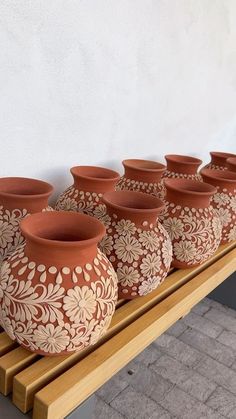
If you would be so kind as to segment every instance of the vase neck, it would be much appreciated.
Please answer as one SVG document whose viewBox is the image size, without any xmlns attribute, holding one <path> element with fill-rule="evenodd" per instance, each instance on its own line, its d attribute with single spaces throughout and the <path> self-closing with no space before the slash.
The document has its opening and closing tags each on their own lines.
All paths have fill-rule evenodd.
<svg viewBox="0 0 236 419">
<path fill-rule="evenodd" d="M 26 209 L 28 213 L 34 213 L 39 212 L 46 208 L 48 205 L 48 197 L 35 196 L 29 197 L 31 196 L 26 196 L 18 197 L 16 198 L 14 194 L 12 195 L 8 194 L 8 196 L 3 196 L 0 191 L 0 205 L 1 205 L 5 208 L 11 211 L 15 209 L 19 209 L 21 210 Z"/>
<path fill-rule="evenodd" d="M 210 152 L 211 158 L 211 163 L 217 166 L 220 166 L 227 167 L 227 163 L 226 160 L 230 157 L 236 157 L 235 155 L 230 153 L 216 152 Z"/>
<path fill-rule="evenodd" d="M 74 187 L 77 189 L 82 191 L 93 192 L 104 194 L 105 192 L 114 191 L 116 183 L 117 183 L 120 177 L 118 173 L 110 169 L 100 167 L 92 166 L 78 166 L 72 168 L 70 170 L 74 180 Z"/>
<path fill-rule="evenodd" d="M 125 172 L 124 176 L 129 179 L 151 183 L 159 183 L 164 172 L 166 168 L 163 164 L 154 161 L 134 159 L 130 159 L 122 161 L 124 168 Z"/>
<path fill-rule="evenodd" d="M 139 211 L 138 213 L 129 209 L 128 211 L 126 208 L 115 208 L 106 204 L 107 208 L 107 212 L 110 216 L 110 217 L 116 219 L 114 220 L 119 221 L 123 219 L 132 221 L 135 225 L 141 227 L 146 226 L 151 224 L 155 225 L 157 221 L 157 218 L 160 212 L 160 211 L 149 212 L 144 210 L 143 211 Z"/>
<path fill-rule="evenodd" d="M 198 169 L 202 162 L 201 160 L 192 157 L 175 155 L 177 156 L 168 155 L 166 156 L 165 156 L 167 163 L 167 169 L 168 171 L 177 173 L 193 175 L 197 173 Z"/>
<path fill-rule="evenodd" d="M 198 195 L 187 193 L 179 190 L 176 194 L 176 191 L 170 190 L 167 189 L 165 200 L 171 203 L 173 203 L 182 207 L 197 208 L 205 208 L 209 206 L 211 201 L 211 196 L 205 196 L 204 194 L 200 194 L 200 192 Z"/>
</svg>

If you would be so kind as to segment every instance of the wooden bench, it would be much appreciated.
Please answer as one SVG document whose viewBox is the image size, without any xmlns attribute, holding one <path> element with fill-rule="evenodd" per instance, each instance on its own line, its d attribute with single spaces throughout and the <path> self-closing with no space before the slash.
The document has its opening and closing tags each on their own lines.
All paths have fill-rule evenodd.
<svg viewBox="0 0 236 419">
<path fill-rule="evenodd" d="M 41 357 L 27 351 L 11 341 L 3 331 L 0 334 L 0 392 L 6 396 L 11 394 L 12 403 L 18 407 L 22 413 L 26 413 L 33 409 L 33 419 L 57 419 L 65 417 L 88 398 L 101 386 L 179 319 L 187 314 L 191 309 L 195 305 L 212 291 L 236 270 L 236 242 L 220 247 L 216 254 L 208 261 L 199 267 L 185 270 L 171 270 L 166 280 L 157 290 L 146 296 L 129 301 L 118 301 L 117 308 L 108 332 L 96 345 L 81 352 L 69 356 L 51 357 Z"/>
</svg>

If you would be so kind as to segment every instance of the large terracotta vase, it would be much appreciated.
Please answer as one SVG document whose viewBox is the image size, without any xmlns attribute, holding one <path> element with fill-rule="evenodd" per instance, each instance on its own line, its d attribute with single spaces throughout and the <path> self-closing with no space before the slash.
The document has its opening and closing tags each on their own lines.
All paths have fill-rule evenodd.
<svg viewBox="0 0 236 419">
<path fill-rule="evenodd" d="M 116 184 L 120 178 L 120 174 L 115 171 L 106 168 L 91 166 L 77 166 L 70 169 L 74 181 L 73 185 L 67 188 L 65 192 L 61 194 L 56 204 L 55 209 L 59 211 L 68 211 L 81 212 L 95 217 L 102 220 L 105 225 L 105 216 L 106 208 L 102 201 L 102 197 L 105 192 L 112 191 L 114 190 Z"/>
<path fill-rule="evenodd" d="M 173 249 L 173 260 L 172 264 L 174 267 L 181 268 L 193 267 L 201 264 L 213 255 L 220 244 L 222 227 L 220 220 L 213 208 L 210 201 L 217 189 L 211 185 L 202 182 L 183 179 L 166 179 L 165 184 L 167 192 L 166 197 L 166 206 L 165 210 L 160 217 L 162 224 L 167 231 L 172 241 Z"/>
<path fill-rule="evenodd" d="M 0 178 L 0 263 L 12 253 L 24 240 L 20 232 L 19 225 L 20 221 L 28 215 L 33 213 L 51 209 L 48 205 L 48 200 L 53 191 L 53 188 L 50 184 L 40 180 L 18 177 L 7 177 L 3 178 Z"/>
<path fill-rule="evenodd" d="M 205 169 L 216 170 L 226 170 L 228 169 L 227 164 L 227 159 L 231 157 L 236 157 L 236 155 L 235 154 L 222 152 L 212 151 L 211 153 L 210 151 L 211 160 L 208 164 L 201 169 L 201 171 Z"/>
<path fill-rule="evenodd" d="M 110 221 L 107 230 L 107 234 L 100 243 L 100 247 L 112 263 L 117 273 L 119 284 L 119 298 L 130 299 L 148 294 L 160 285 L 164 280 L 168 272 L 172 258 L 172 249 L 171 242 L 167 233 L 157 219 L 164 205 L 159 199 L 150 195 L 133 191 L 117 191 L 104 194 L 103 200 L 106 205 L 108 214 Z"/>
<path fill-rule="evenodd" d="M 163 182 L 161 178 L 166 168 L 163 164 L 153 161 L 137 159 L 127 159 L 122 162 L 124 169 L 124 174 L 119 181 L 116 186 L 116 190 L 122 190 L 137 191 L 147 193 L 155 196 L 161 199 L 164 197 L 164 187 Z"/>
<path fill-rule="evenodd" d="M 7 334 L 25 348 L 42 355 L 57 355 L 70 353 L 81 350 L 97 342 L 107 329 L 109 325 L 114 312 L 117 299 L 117 277 L 111 264 L 105 256 L 97 247 L 98 241 L 105 235 L 105 228 L 102 223 L 92 217 L 82 214 L 55 211 L 46 213 L 38 213 L 30 216 L 21 222 L 21 228 L 26 240 L 26 244 L 18 248 L 1 266 L 0 295 L 0 310 L 1 322 Z"/>
<path fill-rule="evenodd" d="M 184 178 L 193 180 L 202 181 L 201 175 L 198 172 L 199 166 L 202 164 L 202 160 L 199 159 L 194 157 L 182 155 L 166 155 L 165 157 L 167 164 L 167 169 L 163 174 L 162 178 Z"/>
<path fill-rule="evenodd" d="M 204 181 L 216 187 L 217 191 L 214 195 L 212 201 L 212 205 L 215 210 L 220 218 L 222 225 L 222 238 L 221 242 L 224 243 L 230 242 L 236 240 L 236 172 L 205 169 L 202 172 L 202 176 Z"/>
<path fill-rule="evenodd" d="M 227 166 L 228 170 L 235 172 L 236 172 L 236 157 L 230 157 L 232 158 L 228 158 L 226 161 Z"/>
</svg>

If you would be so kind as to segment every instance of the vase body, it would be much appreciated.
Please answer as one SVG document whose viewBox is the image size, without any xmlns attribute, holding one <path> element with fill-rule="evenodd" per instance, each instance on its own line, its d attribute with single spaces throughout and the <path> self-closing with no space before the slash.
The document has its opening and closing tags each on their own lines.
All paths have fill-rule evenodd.
<svg viewBox="0 0 236 419">
<path fill-rule="evenodd" d="M 147 194 L 131 191 L 117 191 L 104 194 L 103 199 L 107 208 L 107 214 L 110 220 L 106 235 L 100 243 L 100 247 L 112 263 L 118 277 L 118 283 L 119 297 L 125 299 L 132 299 L 149 293 L 159 286 L 164 280 L 168 272 L 172 258 L 172 249 L 171 242 L 167 233 L 157 219 L 158 215 L 163 208 L 163 202 L 157 198 Z"/>
<path fill-rule="evenodd" d="M 165 158 L 167 162 L 167 169 L 163 174 L 163 178 L 183 178 L 193 180 L 202 181 L 201 175 L 198 173 L 198 169 L 202 162 L 201 160 L 194 157 L 189 156 L 177 155 L 166 155 Z"/>
<path fill-rule="evenodd" d="M 97 247 L 97 243 L 105 233 L 105 227 L 97 219 L 81 214 L 75 214 L 57 211 L 49 213 L 38 213 L 26 218 L 21 224 L 22 231 L 26 238 L 26 244 L 18 248 L 1 266 L 0 297 L 0 312 L 1 322 L 7 334 L 25 348 L 42 355 L 57 355 L 75 352 L 95 343 L 106 331 L 113 315 L 117 298 L 117 277 L 110 263 Z"/>
<path fill-rule="evenodd" d="M 157 197 L 163 200 L 164 194 L 164 186 L 163 182 L 161 178 L 166 168 L 163 164 L 153 161 L 137 159 L 127 159 L 122 162 L 125 172 L 119 181 L 116 186 L 116 190 L 125 190 L 143 192 Z"/>
<path fill-rule="evenodd" d="M 202 172 L 203 180 L 208 183 L 216 187 L 217 191 L 214 195 L 212 201 L 212 206 L 216 211 L 221 221 L 222 227 L 222 238 L 221 243 L 225 243 L 230 242 L 236 240 L 236 172 L 226 171 L 204 169 Z"/>
<path fill-rule="evenodd" d="M 85 213 L 85 214 L 90 215 L 102 220 L 104 224 L 106 224 L 105 215 L 106 209 L 104 204 L 102 201 L 102 197 L 105 192 L 112 191 L 114 190 L 116 184 L 120 178 L 119 174 L 112 170 L 100 167 L 88 166 L 79 166 L 71 168 L 71 173 L 74 179 L 74 184 L 68 188 L 60 196 L 56 204 L 55 209 L 59 211 L 69 211 Z"/>
<path fill-rule="evenodd" d="M 217 249 L 220 243 L 222 226 L 219 218 L 215 213 L 210 201 L 216 190 L 214 187 L 203 182 L 194 181 L 183 179 L 165 179 L 166 192 L 166 205 L 165 210 L 160 217 L 162 224 L 167 231 L 171 239 L 173 248 L 173 260 L 172 264 L 174 267 L 181 268 L 193 267 L 201 264 L 213 255 Z"/>
<path fill-rule="evenodd" d="M 226 162 L 227 162 L 227 167 L 229 171 L 236 172 L 236 157 L 230 157 L 232 158 L 228 158 Z"/>
<path fill-rule="evenodd" d="M 211 161 L 205 166 L 201 169 L 201 171 L 205 169 L 216 170 L 226 170 L 228 169 L 227 164 L 227 159 L 231 157 L 236 157 L 236 155 L 231 153 L 227 153 L 221 152 L 211 151 L 213 152 L 210 152 L 211 157 Z"/>
<path fill-rule="evenodd" d="M 40 180 L 17 177 L 7 177 L 5 178 L 0 178 L 0 263 L 10 255 L 17 247 L 23 243 L 24 239 L 20 231 L 19 225 L 22 219 L 33 213 L 51 209 L 48 205 L 48 200 L 53 191 L 53 187 L 49 184 Z"/>
</svg>

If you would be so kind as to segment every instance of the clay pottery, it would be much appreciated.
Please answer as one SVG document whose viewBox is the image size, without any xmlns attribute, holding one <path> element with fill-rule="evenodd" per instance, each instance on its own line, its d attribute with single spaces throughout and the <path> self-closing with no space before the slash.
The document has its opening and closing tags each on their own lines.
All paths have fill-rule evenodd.
<svg viewBox="0 0 236 419">
<path fill-rule="evenodd" d="M 107 234 L 100 243 L 100 247 L 112 263 L 117 273 L 118 278 L 119 298 L 130 299 L 148 294 L 160 285 L 164 280 L 168 272 L 172 258 L 172 249 L 171 242 L 167 233 L 157 219 L 164 205 L 162 201 L 155 197 L 144 193 L 132 191 L 117 191 L 104 194 L 103 200 L 107 208 L 107 214 L 110 219 L 109 225 L 107 229 Z"/>
<path fill-rule="evenodd" d="M 24 239 L 20 233 L 19 224 L 21 220 L 30 214 L 46 210 L 52 210 L 48 205 L 48 200 L 53 191 L 53 188 L 50 184 L 40 180 L 20 177 L 5 177 L 0 179 L 0 263 L 12 253 L 17 247 L 19 245 L 23 243 Z"/>
<path fill-rule="evenodd" d="M 212 201 L 212 205 L 215 210 L 220 218 L 222 225 L 222 238 L 221 243 L 225 243 L 230 242 L 236 240 L 236 172 L 227 171 L 204 169 L 202 172 L 202 176 L 204 181 L 216 187 L 217 191 L 214 195 Z"/>
<path fill-rule="evenodd" d="M 74 181 L 73 185 L 69 187 L 66 191 L 61 194 L 56 204 L 55 209 L 59 211 L 71 211 L 84 213 L 95 217 L 102 220 L 104 224 L 106 223 L 105 216 L 106 209 L 104 204 L 102 201 L 102 197 L 105 192 L 112 191 L 114 190 L 116 184 L 120 178 L 120 175 L 115 171 L 103 167 L 87 166 L 78 166 L 70 169 L 70 171 L 73 177 Z"/>
<path fill-rule="evenodd" d="M 202 160 L 199 159 L 194 157 L 182 155 L 176 155 L 172 154 L 170 155 L 166 155 L 165 157 L 167 164 L 167 170 L 163 173 L 163 178 L 184 178 L 193 180 L 202 181 L 201 175 L 198 172 L 199 167 L 202 163 Z"/>
<path fill-rule="evenodd" d="M 164 187 L 163 182 L 161 178 L 166 168 L 163 164 L 154 161 L 138 159 L 127 159 L 122 162 L 124 169 L 124 174 L 121 178 L 116 187 L 116 190 L 122 190 L 137 191 L 142 192 L 153 195 L 161 199 L 164 197 Z"/>
<path fill-rule="evenodd" d="M 107 329 L 109 325 L 114 312 L 117 299 L 117 277 L 111 264 L 96 246 L 105 234 L 105 228 L 102 223 L 94 218 L 83 214 L 55 211 L 35 214 L 28 217 L 21 222 L 21 230 L 26 239 L 26 244 L 18 248 L 1 266 L 0 294 L 1 322 L 7 334 L 25 348 L 41 355 L 50 355 L 69 354 L 83 349 L 97 342 Z"/>
<path fill-rule="evenodd" d="M 236 155 L 235 154 L 222 152 L 212 151 L 211 153 L 210 151 L 211 159 L 210 163 L 209 163 L 201 169 L 201 171 L 205 169 L 218 170 L 227 170 L 228 168 L 227 163 L 227 159 L 231 157 L 236 157 Z"/>
<path fill-rule="evenodd" d="M 160 215 L 160 220 L 171 238 L 173 247 L 173 260 L 172 264 L 174 267 L 181 268 L 193 267 L 201 264 L 213 255 L 217 249 L 220 243 L 222 226 L 219 218 L 216 214 L 210 202 L 212 197 L 216 192 L 216 188 L 209 184 L 197 181 L 185 179 L 165 179 L 165 184 L 167 192 L 166 197 L 166 206 L 164 212 Z"/>
<path fill-rule="evenodd" d="M 230 158 L 229 158 L 226 160 L 227 164 L 228 171 L 229 170 L 235 172 L 236 172 L 236 157 L 232 157 Z"/>
</svg>

